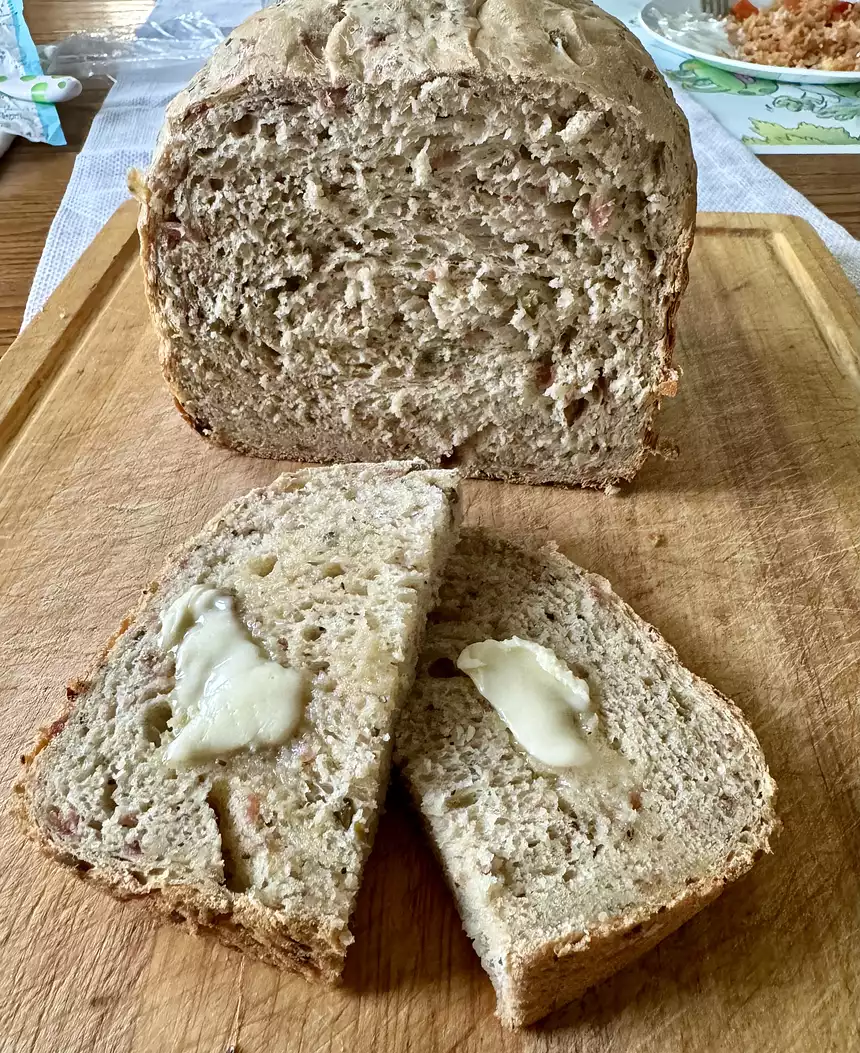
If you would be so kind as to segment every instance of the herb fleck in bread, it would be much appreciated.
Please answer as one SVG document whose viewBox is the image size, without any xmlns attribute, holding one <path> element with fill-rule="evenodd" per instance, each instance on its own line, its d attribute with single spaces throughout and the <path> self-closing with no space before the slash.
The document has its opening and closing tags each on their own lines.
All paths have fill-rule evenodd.
<svg viewBox="0 0 860 1053">
<path fill-rule="evenodd" d="M 72 709 L 49 729 L 27 761 L 16 804 L 45 850 L 121 897 L 136 897 L 193 927 L 206 927 L 228 944 L 310 977 L 336 982 L 351 938 L 348 925 L 386 787 L 395 714 L 410 687 L 424 625 L 455 530 L 456 476 L 415 463 L 342 466 L 287 475 L 229 505 L 193 539 L 149 589 L 89 679 L 71 690 Z M 242 620 L 270 657 L 304 673 L 309 689 L 303 722 L 284 746 L 241 751 L 189 767 L 172 767 L 165 762 L 165 747 L 173 737 L 170 693 L 174 685 L 175 659 L 159 645 L 160 616 L 178 596 L 199 582 L 230 592 Z"/>
<path fill-rule="evenodd" d="M 436 465 L 460 465 L 465 474 L 520 481 L 596 485 L 633 477 L 653 440 L 650 426 L 660 398 L 676 389 L 671 360 L 675 313 L 686 282 L 695 211 L 695 172 L 686 122 L 648 56 L 627 28 L 586 0 L 293 0 L 261 11 L 238 28 L 172 105 L 149 172 L 133 181 L 139 199 L 142 263 L 164 374 L 185 416 L 202 435 L 249 454 L 329 461 L 419 456 Z"/>
<path fill-rule="evenodd" d="M 499 1017 L 506 1026 L 519 1026 L 538 1020 L 644 952 L 719 895 L 724 886 L 747 871 L 768 845 L 777 824 L 774 809 L 775 786 L 755 736 L 734 704 L 682 666 L 673 649 L 614 594 L 605 580 L 580 570 L 554 550 L 522 547 L 468 531 L 450 562 L 439 608 L 431 617 L 414 692 L 401 714 L 395 755 L 459 905 L 464 925 L 497 991 Z M 454 664 L 462 648 L 476 641 L 519 636 L 550 648 L 588 682 L 599 728 L 588 739 L 595 758 L 588 768 L 559 771 L 540 766 L 518 745 L 501 719 Z"/>
</svg>

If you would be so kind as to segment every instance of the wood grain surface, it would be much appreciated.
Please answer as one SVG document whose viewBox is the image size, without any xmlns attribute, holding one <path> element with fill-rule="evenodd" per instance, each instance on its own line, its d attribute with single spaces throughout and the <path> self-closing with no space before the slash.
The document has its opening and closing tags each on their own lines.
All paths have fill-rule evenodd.
<svg viewBox="0 0 860 1053">
<path fill-rule="evenodd" d="M 604 1053 L 851 1053 L 860 1048 L 860 525 L 860 316 L 854 292 L 812 232 L 799 221 L 769 217 L 702 215 L 680 327 L 682 386 L 661 417 L 661 432 L 681 447 L 677 460 L 653 460 L 622 496 L 472 482 L 466 486 L 467 520 L 556 542 L 572 559 L 610 578 L 623 596 L 666 634 L 688 664 L 738 701 L 758 733 L 778 783 L 784 831 L 771 855 L 717 902 L 643 959 L 540 1026 L 521 1034 L 503 1033 L 492 1015 L 493 998 L 422 838 L 393 786 L 360 899 L 343 989 L 326 991 L 171 927 L 158 927 L 134 906 L 118 904 L 36 855 L 4 814 L 0 836 L 0 1050 L 18 1053 L 214 1053 L 289 1050 L 293 1053 Z M 0 781 L 8 788 L 34 731 L 62 706 L 65 679 L 85 670 L 171 548 L 231 497 L 272 479 L 280 466 L 210 448 L 183 424 L 160 382 L 135 256 L 132 210 L 120 211 L 43 313 L 0 362 L 0 663 Z"/>
<path fill-rule="evenodd" d="M 59 206 L 76 157 L 82 147 L 94 117 L 105 99 L 105 89 L 88 87 L 81 97 L 63 105 L 60 111 L 68 146 L 59 149 L 17 139 L 0 161 L 0 357 L 18 333 L 32 280 L 53 218 Z M 762 155 L 761 160 L 832 218 L 856 236 L 860 234 L 860 154 Z M 153 6 L 153 0 L 24 0 L 25 15 L 36 43 L 47 43 L 81 30 L 93 31 L 103 27 L 132 27 L 145 20 Z"/>
</svg>

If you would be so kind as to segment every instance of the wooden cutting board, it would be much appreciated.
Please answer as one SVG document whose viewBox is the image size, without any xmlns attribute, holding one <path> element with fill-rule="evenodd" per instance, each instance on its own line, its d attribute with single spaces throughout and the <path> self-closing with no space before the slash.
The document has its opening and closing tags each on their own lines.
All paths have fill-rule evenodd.
<svg viewBox="0 0 860 1053">
<path fill-rule="evenodd" d="M 572 559 L 609 577 L 623 596 L 665 633 L 687 663 L 740 703 L 761 739 L 778 784 L 784 830 L 771 857 L 658 949 L 543 1025 L 521 1034 L 504 1033 L 493 1018 L 493 995 L 460 926 L 433 860 L 393 788 L 359 904 L 344 988 L 330 992 L 143 917 L 39 858 L 6 817 L 0 837 L 0 1050 L 73 1053 L 77 1051 L 363 1053 L 433 1053 L 618 1051 L 622 1053 L 846 1053 L 860 1049 L 860 314 L 855 293 L 811 230 L 799 220 L 756 215 L 702 215 L 680 327 L 681 394 L 662 413 L 661 432 L 681 447 L 676 461 L 653 460 L 622 496 L 475 483 L 466 486 L 468 521 L 557 542 Z M 170 548 L 231 497 L 274 478 L 279 466 L 211 448 L 184 425 L 160 382 L 137 263 L 133 205 L 120 210 L 38 318 L 0 361 L 0 614 L 2 783 L 8 787 L 34 730 L 61 707 L 65 679 L 85 670 Z"/>
</svg>

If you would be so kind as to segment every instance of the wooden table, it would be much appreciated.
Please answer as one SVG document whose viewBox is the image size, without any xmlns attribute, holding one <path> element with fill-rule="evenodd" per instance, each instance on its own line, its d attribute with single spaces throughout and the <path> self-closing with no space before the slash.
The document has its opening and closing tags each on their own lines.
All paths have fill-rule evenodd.
<svg viewBox="0 0 860 1053">
<path fill-rule="evenodd" d="M 19 330 L 29 289 L 50 225 L 92 121 L 103 100 L 105 93 L 90 89 L 62 109 L 63 124 L 69 143 L 65 148 L 52 148 L 18 139 L 0 161 L 0 354 L 4 352 Z M 761 159 L 832 218 L 860 237 L 860 155 L 767 155 Z M 152 8 L 154 0 L 25 0 L 25 14 L 35 40 L 40 43 L 63 38 L 73 31 L 136 24 L 143 20 Z"/>
</svg>

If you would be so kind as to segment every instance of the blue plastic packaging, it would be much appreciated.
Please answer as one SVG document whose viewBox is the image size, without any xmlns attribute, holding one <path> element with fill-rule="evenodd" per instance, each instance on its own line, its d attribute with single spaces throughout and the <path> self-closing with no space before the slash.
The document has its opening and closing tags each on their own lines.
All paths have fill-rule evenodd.
<svg viewBox="0 0 860 1053">
<path fill-rule="evenodd" d="M 37 51 L 23 16 L 22 0 L 0 0 L 0 72 L 9 75 L 27 75 L 38 76 L 42 74 Z M 12 98 L 0 93 L 0 136 L 4 133 L 21 136 L 35 142 L 45 142 L 51 145 L 64 145 L 66 141 L 55 105 L 47 103 L 35 103 Z"/>
</svg>

